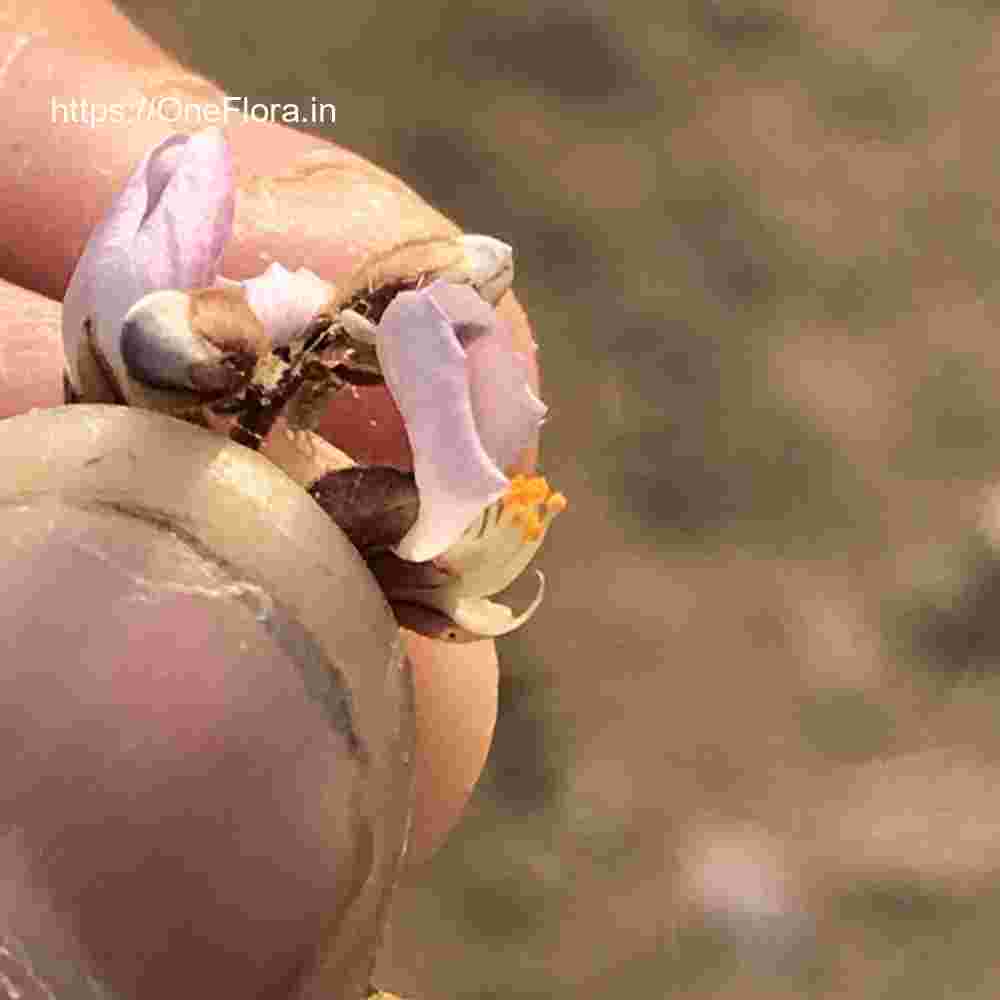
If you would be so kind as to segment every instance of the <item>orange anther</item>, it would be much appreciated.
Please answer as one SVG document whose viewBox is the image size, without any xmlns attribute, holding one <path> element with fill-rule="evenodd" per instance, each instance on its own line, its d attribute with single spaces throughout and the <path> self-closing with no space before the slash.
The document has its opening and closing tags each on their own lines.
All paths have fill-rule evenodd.
<svg viewBox="0 0 1000 1000">
<path fill-rule="evenodd" d="M 544 503 L 548 512 L 554 515 L 565 511 L 568 506 L 568 501 L 565 495 L 556 491 L 550 495 Z"/>
</svg>

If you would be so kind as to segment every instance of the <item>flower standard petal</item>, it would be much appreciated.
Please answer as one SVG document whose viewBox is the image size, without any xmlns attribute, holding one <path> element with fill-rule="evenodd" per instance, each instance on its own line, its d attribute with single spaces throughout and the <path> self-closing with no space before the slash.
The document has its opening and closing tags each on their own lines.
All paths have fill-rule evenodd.
<svg viewBox="0 0 1000 1000">
<path fill-rule="evenodd" d="M 509 481 L 502 471 L 533 438 L 546 410 L 528 387 L 526 362 L 513 351 L 509 337 L 492 308 L 471 288 L 438 281 L 419 291 L 399 293 L 385 312 L 378 327 L 377 351 L 385 380 L 402 415 L 414 456 L 414 471 L 420 494 L 420 515 L 413 528 L 394 550 L 402 557 L 415 561 L 429 560 L 447 549 L 479 514 L 506 491 Z"/>
<path fill-rule="evenodd" d="M 232 232 L 234 209 L 234 184 L 230 151 L 222 132 L 217 129 L 207 129 L 187 139 L 169 140 L 152 153 L 148 175 L 149 204 L 135 241 L 136 268 L 153 290 L 167 288 L 200 288 L 212 285 L 223 252 Z"/>
<path fill-rule="evenodd" d="M 452 321 L 459 340 L 466 352 L 471 403 L 478 432 L 484 448 L 498 467 L 505 470 L 513 465 L 521 451 L 533 442 L 548 409 L 531 390 L 528 358 L 515 350 L 510 330 L 488 304 L 468 286 L 439 281 L 428 287 L 427 293 Z"/>
<path fill-rule="evenodd" d="M 523 450 L 535 443 L 537 434 L 548 409 L 533 392 L 529 379 L 530 368 L 527 357 L 510 349 L 510 334 L 504 327 L 502 335 L 476 337 L 465 346 L 469 360 L 471 398 L 484 446 L 500 467 L 506 469 L 514 465 Z"/>
<path fill-rule="evenodd" d="M 420 511 L 416 524 L 394 549 L 403 559 L 425 561 L 444 551 L 482 510 L 505 492 L 508 480 L 484 449 L 477 428 L 470 395 L 466 353 L 456 335 L 451 318 L 433 301 L 429 289 L 399 293 L 390 305 L 378 325 L 377 352 L 385 381 L 402 415 L 414 457 L 414 472 L 420 496 Z"/>
<path fill-rule="evenodd" d="M 234 199 L 230 154 L 222 133 L 212 128 L 192 137 L 177 135 L 167 138 L 143 158 L 109 211 L 90 238 L 74 272 L 64 300 L 63 339 L 70 379 L 77 386 L 91 348 L 85 341 L 88 329 L 116 382 L 118 394 L 127 397 L 128 382 L 120 351 L 121 322 L 130 307 L 148 292 L 171 288 L 190 288 L 211 284 L 223 249 L 231 231 Z"/>
</svg>

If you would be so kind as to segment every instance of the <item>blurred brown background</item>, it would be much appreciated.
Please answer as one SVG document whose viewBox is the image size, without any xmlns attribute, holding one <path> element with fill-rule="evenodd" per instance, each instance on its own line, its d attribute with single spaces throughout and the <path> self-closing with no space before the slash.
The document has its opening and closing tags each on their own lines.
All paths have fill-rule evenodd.
<svg viewBox="0 0 1000 1000">
<path fill-rule="evenodd" d="M 997 123 L 1000 94 L 1000 18 L 986 1 L 855 0 L 538 3 L 280 3 L 232 7 L 193 0 L 170 9 L 130 0 L 127 11 L 159 40 L 235 94 L 267 101 L 334 101 L 339 121 L 324 134 L 392 169 L 464 226 L 515 244 L 519 292 L 538 326 L 551 419 L 545 434 L 545 473 L 571 500 L 543 555 L 551 594 L 534 623 L 503 644 L 503 712 L 489 769 L 463 827 L 399 900 L 380 981 L 406 995 L 432 1000 L 762 997 L 994 998 L 1000 991 L 1000 623 L 1000 571 L 977 528 L 986 487 L 1000 479 L 1000 292 L 997 285 Z"/>
</svg>

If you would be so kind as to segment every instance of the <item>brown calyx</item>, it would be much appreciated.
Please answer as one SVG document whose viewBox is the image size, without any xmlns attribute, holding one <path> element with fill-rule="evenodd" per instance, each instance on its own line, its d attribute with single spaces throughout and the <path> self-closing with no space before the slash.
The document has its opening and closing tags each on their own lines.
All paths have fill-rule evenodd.
<svg viewBox="0 0 1000 1000">
<path fill-rule="evenodd" d="M 419 498 L 413 475 L 387 466 L 356 466 L 327 472 L 309 487 L 308 492 L 338 525 L 363 554 L 369 549 L 394 545 L 406 534 L 415 522 L 419 511 Z"/>
<path fill-rule="evenodd" d="M 245 354 L 257 358 L 271 351 L 271 341 L 261 322 L 250 308 L 242 290 L 237 288 L 207 288 L 190 292 L 189 319 L 191 330 L 224 353 L 238 355 Z"/>
<path fill-rule="evenodd" d="M 229 395 L 236 392 L 250 380 L 258 359 L 272 350 L 270 339 L 260 321 L 250 308 L 242 291 L 236 288 L 209 288 L 193 291 L 189 297 L 189 321 L 192 332 L 217 348 L 223 355 L 221 359 L 191 365 L 190 377 L 199 394 L 208 397 Z"/>
</svg>

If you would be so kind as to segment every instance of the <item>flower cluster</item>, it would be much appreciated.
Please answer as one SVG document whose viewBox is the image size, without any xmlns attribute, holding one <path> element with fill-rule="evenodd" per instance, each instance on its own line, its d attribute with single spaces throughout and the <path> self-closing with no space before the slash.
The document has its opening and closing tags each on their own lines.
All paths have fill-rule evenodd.
<svg viewBox="0 0 1000 1000">
<path fill-rule="evenodd" d="M 469 236 L 434 242 L 371 262 L 353 284 L 361 291 L 339 290 L 305 268 L 292 272 L 276 263 L 256 277 L 236 283 L 219 275 L 219 262 L 233 231 L 234 189 L 230 152 L 221 131 L 207 130 L 194 136 L 172 136 L 147 153 L 86 245 L 67 290 L 62 317 L 68 387 L 73 399 L 147 407 L 218 428 L 217 413 L 240 414 L 265 404 L 276 413 L 287 400 L 275 386 L 298 386 L 308 371 L 320 401 L 359 373 L 384 381 L 403 418 L 413 455 L 414 510 L 401 531 L 375 552 L 363 551 L 404 625 L 415 606 L 444 621 L 423 630 L 442 637 L 471 638 L 503 634 L 531 615 L 542 595 L 521 616 L 487 599 L 515 580 L 532 559 L 554 514 L 566 505 L 540 478 L 508 477 L 520 453 L 533 443 L 547 410 L 531 389 L 529 359 L 519 353 L 493 305 L 511 283 L 511 248 L 491 237 Z M 264 451 L 308 488 L 328 470 L 280 460 L 281 449 Z M 377 476 L 351 482 L 378 482 Z"/>
</svg>

